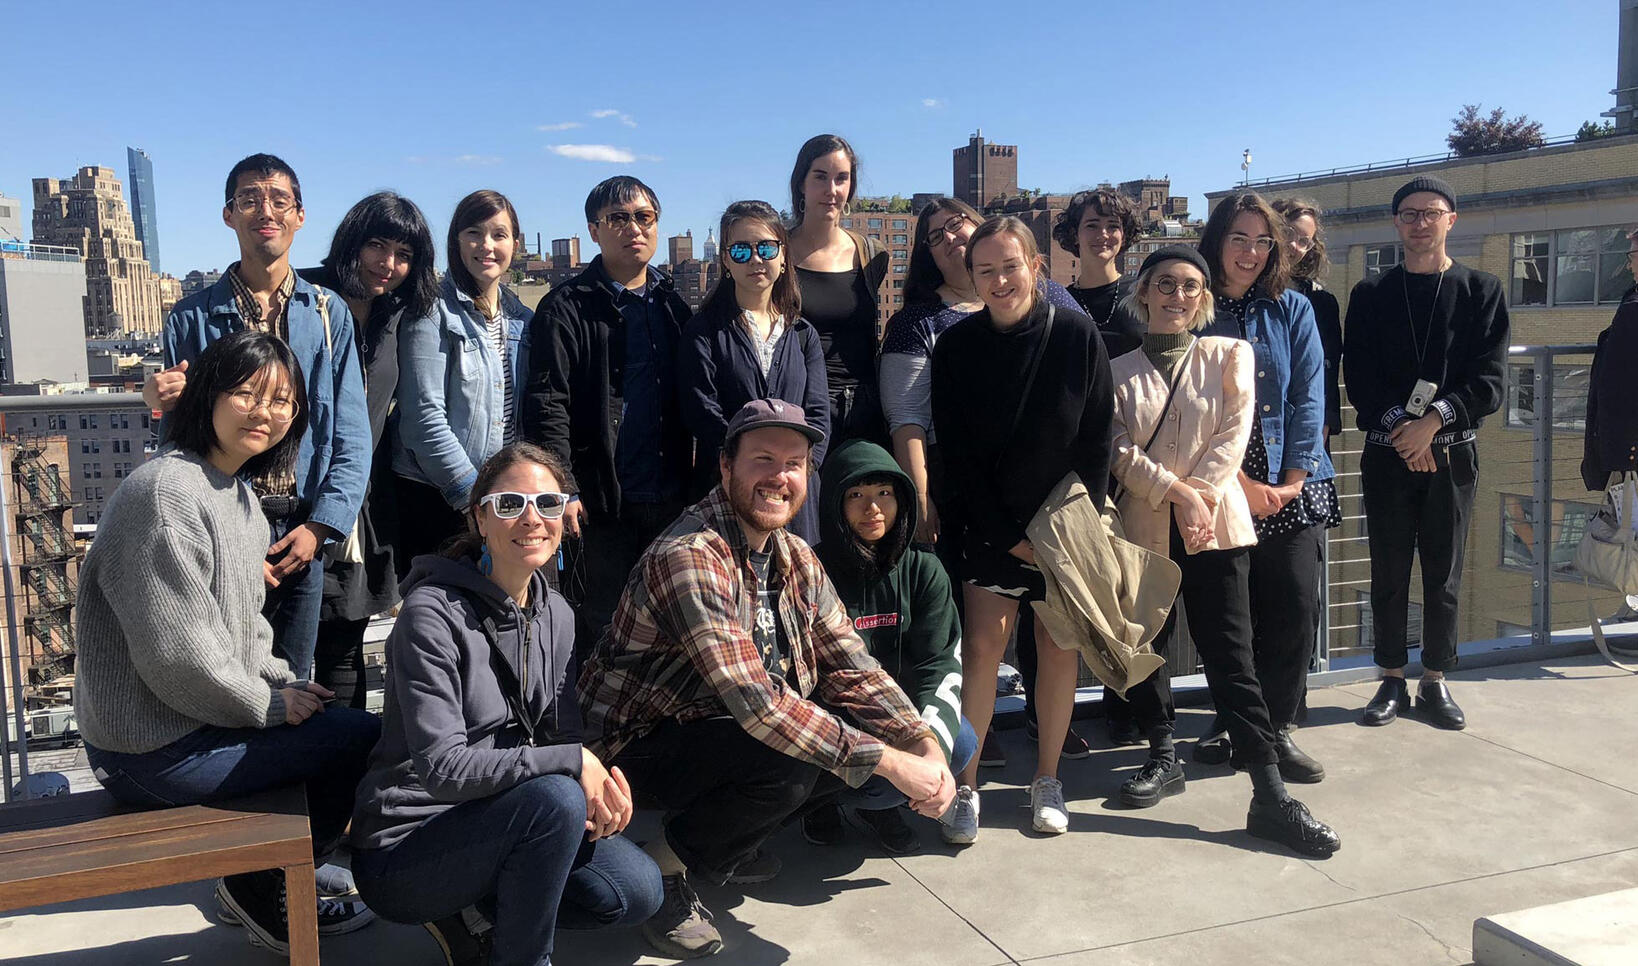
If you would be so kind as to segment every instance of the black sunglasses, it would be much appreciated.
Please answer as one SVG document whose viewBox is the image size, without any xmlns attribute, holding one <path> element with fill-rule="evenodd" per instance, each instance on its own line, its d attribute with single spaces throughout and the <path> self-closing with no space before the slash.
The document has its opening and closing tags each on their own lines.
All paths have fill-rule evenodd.
<svg viewBox="0 0 1638 966">
<path fill-rule="evenodd" d="M 756 243 L 744 242 L 736 242 L 729 245 L 726 250 L 729 259 L 736 264 L 746 264 L 751 260 L 753 253 L 764 261 L 770 261 L 779 256 L 781 249 L 781 243 L 776 240 L 760 240 Z"/>
</svg>

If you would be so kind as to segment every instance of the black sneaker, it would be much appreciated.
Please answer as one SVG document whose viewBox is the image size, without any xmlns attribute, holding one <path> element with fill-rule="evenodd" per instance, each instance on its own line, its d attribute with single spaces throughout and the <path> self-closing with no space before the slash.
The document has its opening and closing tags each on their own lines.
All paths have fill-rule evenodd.
<svg viewBox="0 0 1638 966">
<path fill-rule="evenodd" d="M 660 909 L 640 927 L 644 938 L 657 950 L 669 957 L 680 959 L 698 958 L 715 954 L 723 948 L 721 935 L 712 922 L 709 913 L 694 891 L 685 874 L 663 876 L 664 897 Z"/>
<path fill-rule="evenodd" d="M 840 806 L 833 803 L 826 803 L 809 810 L 800 818 L 801 834 L 806 841 L 814 845 L 828 847 L 840 844 L 845 838 L 844 818 Z"/>
<path fill-rule="evenodd" d="M 857 817 L 886 852 L 897 855 L 911 854 L 920 851 L 921 845 L 919 838 L 913 828 L 905 822 L 900 807 L 878 810 L 857 810 Z"/>
<path fill-rule="evenodd" d="M 490 959 L 494 931 L 488 929 L 482 933 L 473 933 L 461 911 L 452 915 L 424 925 L 443 953 L 446 966 L 487 966 Z"/>
<path fill-rule="evenodd" d="M 217 881 L 216 892 L 222 922 L 243 926 L 252 945 L 268 948 L 285 955 L 289 953 L 284 874 L 281 870 L 265 870 L 229 876 Z"/>
<path fill-rule="evenodd" d="M 1290 798 L 1276 803 L 1266 804 L 1254 798 L 1248 812 L 1246 828 L 1250 835 L 1280 843 L 1301 854 L 1318 858 L 1329 857 L 1340 849 L 1340 838 L 1331 828 L 1313 817 L 1302 803 Z"/>
<path fill-rule="evenodd" d="M 1136 808 L 1152 807 L 1165 798 L 1181 794 L 1185 791 L 1186 783 L 1181 764 L 1174 755 L 1163 758 L 1150 757 L 1138 772 L 1121 786 L 1118 797 L 1124 804 Z"/>
<path fill-rule="evenodd" d="M 750 857 L 741 862 L 727 878 L 727 883 L 740 885 L 765 883 L 777 877 L 782 868 L 782 862 L 774 853 L 759 847 Z"/>
<path fill-rule="evenodd" d="M 1062 760 L 1081 760 L 1091 756 L 1092 750 L 1088 743 L 1071 727 L 1066 734 L 1060 755 Z M 1039 743 L 1038 724 L 1032 720 L 1026 722 L 1026 732 L 1028 740 L 1033 743 Z"/>
<path fill-rule="evenodd" d="M 263 872 L 251 873 L 241 876 L 231 876 L 219 881 L 216 893 L 219 904 L 218 917 L 225 924 L 246 926 L 252 944 L 287 952 L 288 940 L 284 917 L 285 901 L 283 871 L 269 870 L 265 873 L 277 878 L 280 930 L 276 933 L 255 929 L 246 923 L 242 900 L 255 902 L 252 892 L 260 891 L 262 887 L 248 880 L 247 876 L 262 876 Z M 378 918 L 360 898 L 337 899 L 318 896 L 316 911 L 318 936 L 326 936 L 346 934 L 365 927 Z M 247 880 L 242 886 L 239 880 Z"/>
</svg>

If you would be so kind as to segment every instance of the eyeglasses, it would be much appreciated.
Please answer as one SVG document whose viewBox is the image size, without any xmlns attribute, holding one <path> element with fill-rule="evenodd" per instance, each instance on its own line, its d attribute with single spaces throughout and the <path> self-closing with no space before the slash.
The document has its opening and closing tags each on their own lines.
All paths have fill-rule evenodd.
<svg viewBox="0 0 1638 966">
<path fill-rule="evenodd" d="M 1203 292 L 1203 284 L 1193 278 L 1180 283 L 1176 278 L 1166 275 L 1158 278 L 1155 283 L 1156 288 L 1162 295 L 1171 295 L 1181 290 L 1183 295 L 1188 298 L 1198 297 Z"/>
<path fill-rule="evenodd" d="M 1419 223 L 1431 224 L 1436 222 L 1444 216 L 1453 213 L 1450 209 L 1439 208 L 1419 209 L 1402 208 L 1397 212 L 1396 217 L 1399 222 L 1408 226 L 1413 226 Z"/>
<path fill-rule="evenodd" d="M 1315 240 L 1310 237 L 1302 236 L 1294 234 L 1290 236 L 1288 243 L 1292 250 L 1300 254 L 1305 254 L 1312 250 L 1315 246 Z"/>
<path fill-rule="evenodd" d="M 1275 240 L 1269 236 L 1259 236 L 1255 238 L 1242 233 L 1237 232 L 1229 235 L 1226 242 L 1231 248 L 1242 251 L 1250 251 L 1262 255 L 1270 254 L 1275 246 Z"/>
<path fill-rule="evenodd" d="M 780 241 L 769 239 L 754 242 L 736 242 L 729 245 L 726 250 L 729 259 L 736 264 L 746 264 L 751 260 L 753 253 L 763 261 L 770 261 L 779 256 L 781 249 Z"/>
<path fill-rule="evenodd" d="M 599 220 L 604 227 L 613 231 L 622 231 L 634 223 L 641 229 L 646 230 L 652 227 L 656 224 L 658 216 L 652 209 L 640 209 L 632 212 L 624 211 L 613 211 L 602 216 Z"/>
<path fill-rule="evenodd" d="M 557 492 L 526 493 L 509 491 L 502 491 L 484 495 L 479 502 L 480 506 L 488 505 L 496 517 L 503 520 L 511 520 L 521 517 L 532 501 L 539 516 L 546 521 L 563 517 L 569 498 L 568 494 Z"/>
<path fill-rule="evenodd" d="M 959 235 L 963 228 L 968 222 L 968 217 L 962 214 L 958 214 L 953 216 L 940 226 L 930 226 L 923 243 L 930 249 L 935 248 L 945 244 L 947 238 L 953 238 Z"/>
<path fill-rule="evenodd" d="M 259 211 L 265 203 L 275 214 L 283 214 L 301 206 L 292 195 L 281 193 L 262 194 L 257 192 L 248 191 L 234 195 L 232 205 L 238 212 L 247 214 Z"/>
<path fill-rule="evenodd" d="M 257 396 L 249 390 L 241 389 L 227 395 L 234 410 L 243 415 L 249 415 L 261 408 L 266 408 L 269 416 L 273 421 L 280 423 L 288 423 L 293 419 L 297 409 L 295 401 L 287 397 L 275 398 L 271 399 Z"/>
</svg>

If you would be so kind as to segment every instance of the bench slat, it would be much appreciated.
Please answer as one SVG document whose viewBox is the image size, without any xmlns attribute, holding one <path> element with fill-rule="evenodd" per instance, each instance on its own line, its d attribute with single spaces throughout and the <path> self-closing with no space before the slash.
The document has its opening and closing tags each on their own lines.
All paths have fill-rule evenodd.
<svg viewBox="0 0 1638 966">
<path fill-rule="evenodd" d="M 147 810 L 119 803 L 107 792 L 99 791 L 0 806 L 0 855 L 75 841 L 117 837 L 121 835 L 259 816 L 299 818 L 305 827 L 306 817 L 304 791 L 297 785 L 219 803 Z"/>
<path fill-rule="evenodd" d="M 271 837 L 284 838 L 307 834 L 307 816 L 231 810 L 215 806 L 188 806 L 179 808 L 130 813 L 0 835 L 0 864 L 9 863 L 15 856 L 37 850 L 81 843 L 99 842 L 114 845 L 122 838 L 148 835 L 173 830 L 206 827 L 247 820 L 262 823 Z"/>
</svg>

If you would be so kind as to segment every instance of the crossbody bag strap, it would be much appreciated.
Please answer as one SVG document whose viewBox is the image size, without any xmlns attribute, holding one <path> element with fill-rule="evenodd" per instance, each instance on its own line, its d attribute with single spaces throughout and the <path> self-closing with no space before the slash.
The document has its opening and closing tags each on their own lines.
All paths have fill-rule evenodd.
<svg viewBox="0 0 1638 966">
<path fill-rule="evenodd" d="M 1006 439 L 1010 441 L 1015 436 L 1019 426 L 1042 360 L 1047 352 L 1055 316 L 1055 306 L 1049 303 L 1041 343 L 1033 354 L 1027 370 L 1018 404 L 1011 421 Z"/>
</svg>

